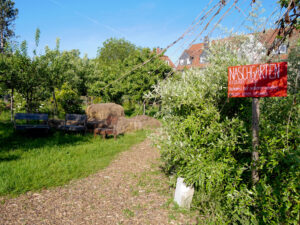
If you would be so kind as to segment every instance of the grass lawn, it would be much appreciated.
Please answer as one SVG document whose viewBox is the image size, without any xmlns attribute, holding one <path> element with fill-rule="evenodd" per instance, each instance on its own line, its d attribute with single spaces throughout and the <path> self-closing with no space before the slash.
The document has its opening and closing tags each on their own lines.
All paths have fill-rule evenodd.
<svg viewBox="0 0 300 225">
<path fill-rule="evenodd" d="M 6 195 L 15 196 L 28 191 L 37 190 L 54 186 L 62 185 L 68 183 L 70 180 L 85 177 L 107 166 L 118 153 L 127 150 L 133 145 L 140 142 L 146 138 L 146 131 L 142 131 L 118 137 L 116 141 L 112 138 L 106 140 L 102 140 L 101 136 L 94 138 L 92 134 L 81 135 L 79 134 L 66 134 L 59 132 L 54 132 L 47 135 L 32 136 L 20 133 L 15 133 L 11 124 L 6 118 L 9 117 L 1 115 L 0 120 L 0 195 Z"/>
</svg>

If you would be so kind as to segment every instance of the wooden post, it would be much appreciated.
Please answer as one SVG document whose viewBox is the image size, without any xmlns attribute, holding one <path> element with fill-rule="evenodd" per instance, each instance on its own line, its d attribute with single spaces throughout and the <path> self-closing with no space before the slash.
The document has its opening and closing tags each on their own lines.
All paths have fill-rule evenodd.
<svg viewBox="0 0 300 225">
<path fill-rule="evenodd" d="M 259 98 L 252 98 L 252 169 L 252 180 L 253 184 L 256 184 L 259 180 L 259 176 L 257 166 L 259 159 L 258 149 L 259 143 L 259 117 L 260 113 L 259 108 Z"/>
<path fill-rule="evenodd" d="M 53 94 L 54 108 L 54 117 L 56 114 L 57 113 L 58 115 L 57 111 L 58 113 L 58 108 L 55 94 L 55 90 L 53 88 L 53 93 L 51 94 Z"/>
<path fill-rule="evenodd" d="M 11 114 L 11 122 L 13 122 L 14 118 L 14 111 L 13 107 L 14 101 L 14 90 L 12 87 L 11 92 L 10 106 Z"/>
</svg>

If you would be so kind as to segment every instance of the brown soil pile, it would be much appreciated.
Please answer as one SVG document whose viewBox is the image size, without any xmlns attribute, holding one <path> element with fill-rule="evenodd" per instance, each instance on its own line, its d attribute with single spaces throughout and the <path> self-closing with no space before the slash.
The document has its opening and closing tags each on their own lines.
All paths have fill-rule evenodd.
<svg viewBox="0 0 300 225">
<path fill-rule="evenodd" d="M 123 117 L 125 116 L 123 107 L 114 103 L 102 103 L 100 104 L 93 104 L 87 107 L 86 111 L 86 115 L 87 115 L 89 121 L 94 120 L 104 120 L 108 118 L 108 116 Z"/>
<path fill-rule="evenodd" d="M 139 115 L 137 116 L 136 116 L 132 118 L 131 119 L 131 120 L 136 121 L 141 123 L 143 128 L 156 128 L 161 126 L 160 120 L 159 122 L 158 120 L 148 116 L 144 115 Z"/>
<path fill-rule="evenodd" d="M 103 128 L 108 127 L 107 118 L 112 115 L 108 113 L 111 112 L 117 114 L 118 120 L 115 129 L 117 130 L 117 134 L 121 134 L 135 131 L 150 128 L 157 128 L 161 126 L 160 121 L 151 117 L 143 115 L 139 115 L 131 118 L 127 118 L 123 115 L 124 116 L 119 116 L 123 112 L 124 114 L 123 108 L 120 106 L 123 109 L 118 111 L 116 110 L 114 111 L 115 107 L 103 107 L 105 109 L 101 111 L 102 107 L 96 107 L 99 105 L 106 105 L 110 104 L 115 105 L 120 109 L 117 104 L 111 103 L 107 103 L 103 104 L 99 104 L 93 105 L 92 109 L 87 109 L 91 115 L 98 118 L 105 117 L 104 119 L 98 119 L 89 117 L 89 121 L 87 123 L 87 130 L 92 133 L 95 128 Z M 64 120 L 51 119 L 49 122 L 50 127 L 54 128 L 58 128 L 60 125 L 64 125 Z M 100 113 L 93 114 L 93 112 L 98 112 Z M 73 124 L 69 122 L 68 124 Z M 112 109 L 114 110 L 107 110 Z"/>
<path fill-rule="evenodd" d="M 134 131 L 149 128 L 156 128 L 161 126 L 161 123 L 157 120 L 151 117 L 143 115 L 139 115 L 131 118 L 120 117 L 116 126 L 117 134 L 130 132 Z"/>
</svg>

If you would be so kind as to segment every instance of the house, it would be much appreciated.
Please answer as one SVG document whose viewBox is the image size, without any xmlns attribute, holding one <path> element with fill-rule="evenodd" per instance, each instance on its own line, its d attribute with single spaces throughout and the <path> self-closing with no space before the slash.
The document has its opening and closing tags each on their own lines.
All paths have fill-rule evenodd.
<svg viewBox="0 0 300 225">
<path fill-rule="evenodd" d="M 299 40 L 299 30 L 294 30 L 290 37 L 289 36 L 289 41 L 290 42 L 281 44 L 277 49 L 272 51 L 272 54 L 278 55 L 280 59 L 281 60 L 285 60 L 288 58 L 288 54 L 291 48 L 292 49 L 295 45 L 298 38 Z M 265 44 L 267 48 L 271 46 L 277 36 L 277 30 L 273 30 L 271 29 L 267 31 L 260 36 L 260 41 Z"/>
<path fill-rule="evenodd" d="M 168 56 L 164 55 L 163 55 L 159 57 L 161 58 L 160 59 L 166 62 L 166 64 L 173 68 L 174 70 L 176 67 L 175 65 Z M 158 48 L 155 49 L 156 53 L 157 54 L 161 54 L 163 50 L 163 49 L 158 47 Z"/>
<path fill-rule="evenodd" d="M 207 57 L 210 43 L 208 37 L 205 36 L 204 43 L 193 44 L 187 49 L 183 52 L 179 59 L 179 62 L 176 68 L 177 71 L 183 71 L 184 69 L 197 68 L 205 68 L 208 62 Z M 269 30 L 259 34 L 259 41 L 268 48 L 271 46 L 277 35 L 277 31 L 276 33 L 275 30 Z M 281 60 L 285 60 L 288 56 L 288 52 L 291 46 L 285 43 L 281 45 L 277 50 L 273 50 L 273 54 L 278 55 Z M 295 31 L 290 38 L 290 43 L 293 43 L 299 36 L 299 31 Z M 212 43 L 217 42 L 225 42 L 232 39 L 230 36 L 229 38 L 225 38 L 217 40 L 213 40 Z"/>
<path fill-rule="evenodd" d="M 209 45 L 209 39 L 206 37 L 204 41 L 204 43 L 200 43 L 192 45 L 191 47 L 183 52 L 179 59 L 179 62 L 176 68 L 176 70 L 181 71 L 185 69 L 196 68 L 203 68 L 206 66 L 207 62 L 207 57 Z"/>
</svg>

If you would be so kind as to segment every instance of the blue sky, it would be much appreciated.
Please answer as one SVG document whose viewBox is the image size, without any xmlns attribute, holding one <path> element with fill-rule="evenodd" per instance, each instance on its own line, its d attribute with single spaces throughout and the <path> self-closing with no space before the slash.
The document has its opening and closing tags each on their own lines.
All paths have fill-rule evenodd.
<svg viewBox="0 0 300 225">
<path fill-rule="evenodd" d="M 61 40 L 61 50 L 79 49 L 83 56 L 86 52 L 91 59 L 96 56 L 98 47 L 101 47 L 103 42 L 110 37 L 124 38 L 138 46 L 154 48 L 158 46 L 164 48 L 178 38 L 207 4 L 210 1 L 200 0 L 189 0 L 185 1 L 173 0 L 129 0 L 125 1 L 117 0 L 106 1 L 98 0 L 15 0 L 16 6 L 19 10 L 19 14 L 15 24 L 15 29 L 18 41 L 27 40 L 30 53 L 34 45 L 34 35 L 37 27 L 41 30 L 40 44 L 37 52 L 42 53 L 45 46 L 47 45 L 53 49 L 55 45 L 55 41 L 58 36 Z M 250 0 L 239 0 L 239 7 L 245 14 L 236 10 L 226 16 L 224 21 L 221 23 L 223 27 L 238 27 L 248 13 Z M 189 43 L 194 37 L 191 35 L 187 37 L 186 43 L 179 44 L 170 49 L 167 53 L 174 62 Z M 262 16 L 268 16 L 274 9 L 276 5 L 276 1 L 272 0 L 263 0 L 262 3 L 266 11 Z M 219 36 L 217 29 L 212 35 L 212 37 Z M 212 5 L 218 1 L 214 0 Z M 202 42 L 199 38 L 197 42 Z M 197 32 L 193 33 L 196 37 Z"/>
</svg>

